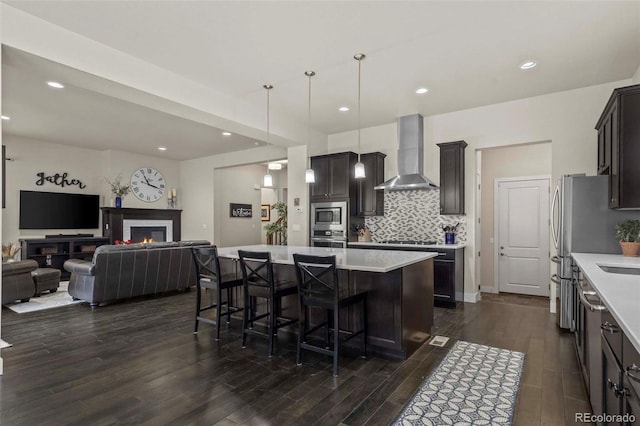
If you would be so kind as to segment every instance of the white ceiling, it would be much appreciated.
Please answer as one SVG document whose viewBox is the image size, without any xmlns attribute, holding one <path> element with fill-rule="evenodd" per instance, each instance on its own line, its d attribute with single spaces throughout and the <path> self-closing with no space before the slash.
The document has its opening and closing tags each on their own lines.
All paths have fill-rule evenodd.
<svg viewBox="0 0 640 426">
<path fill-rule="evenodd" d="M 357 63 L 352 57 L 358 51 L 368 55 L 362 66 L 362 127 L 393 122 L 397 116 L 419 112 L 426 116 L 630 78 L 640 64 L 640 1 L 456 2 L 410 2 L 392 1 L 238 2 L 54 1 L 8 2 L 12 6 L 236 98 L 261 107 L 264 103 L 263 83 L 273 83 L 272 108 L 296 123 L 306 123 L 306 69 L 314 69 L 317 74 L 313 81 L 313 127 L 327 135 L 357 128 L 356 97 Z M 121 105 L 102 96 L 90 101 L 91 93 L 80 93 L 78 102 L 97 107 L 97 116 L 118 110 Z M 138 139 L 153 128 L 115 114 L 112 128 L 139 127 Z M 4 109 L 17 102 L 14 89 L 3 89 Z M 517 65 L 529 58 L 537 59 L 539 67 L 522 72 Z M 58 114 L 54 123 L 66 119 L 65 127 L 74 128 L 80 124 L 67 114 Z M 414 92 L 420 85 L 430 88 L 429 94 L 418 96 Z M 211 138 L 194 139 L 194 146 L 211 142 Z M 353 109 L 343 114 L 336 109 L 345 104 Z"/>
</svg>

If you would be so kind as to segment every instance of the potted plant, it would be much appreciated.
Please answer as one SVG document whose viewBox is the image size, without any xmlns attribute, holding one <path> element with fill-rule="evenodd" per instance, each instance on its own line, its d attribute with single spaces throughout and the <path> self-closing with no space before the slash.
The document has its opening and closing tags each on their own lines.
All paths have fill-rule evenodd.
<svg viewBox="0 0 640 426">
<path fill-rule="evenodd" d="M 264 228 L 266 232 L 267 244 L 274 244 L 274 236 L 275 238 L 275 244 L 280 245 L 287 245 L 287 205 L 283 202 L 278 202 L 271 205 L 271 210 L 275 209 L 278 215 L 278 219 L 276 221 L 266 224 Z"/>
<path fill-rule="evenodd" d="M 640 248 L 640 220 L 630 219 L 616 225 L 616 235 L 622 250 L 624 256 L 632 257 L 636 257 Z"/>
<path fill-rule="evenodd" d="M 122 208 L 122 197 L 126 196 L 130 191 L 130 185 L 122 183 L 122 175 L 120 174 L 112 181 L 106 178 L 105 179 L 110 186 L 112 192 L 115 196 L 115 208 Z"/>
<path fill-rule="evenodd" d="M 443 230 L 445 234 L 445 244 L 455 244 L 455 233 L 457 232 L 457 228 L 459 225 L 459 223 L 457 223 L 453 225 L 446 225 L 442 227 Z"/>
<path fill-rule="evenodd" d="M 21 248 L 15 243 L 10 243 L 8 244 L 3 244 L 2 247 L 2 261 L 5 262 L 11 262 L 15 261 L 15 256 L 20 252 Z"/>
</svg>

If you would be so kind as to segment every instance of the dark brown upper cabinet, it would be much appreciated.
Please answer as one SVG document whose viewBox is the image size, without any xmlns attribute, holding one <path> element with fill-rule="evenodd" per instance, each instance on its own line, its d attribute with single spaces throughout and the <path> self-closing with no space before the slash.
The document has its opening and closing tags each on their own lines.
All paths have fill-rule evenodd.
<svg viewBox="0 0 640 426">
<path fill-rule="evenodd" d="M 357 188 L 357 183 L 353 177 L 353 172 L 357 159 L 357 155 L 351 151 L 341 153 L 311 157 L 311 167 L 314 171 L 315 175 L 315 183 L 310 185 L 310 197 L 311 201 L 323 201 L 327 200 L 348 198 L 356 196 Z"/>
<path fill-rule="evenodd" d="M 634 85 L 615 89 L 605 107 L 595 127 L 598 133 L 598 175 L 610 175 L 609 190 L 609 208 L 640 209 L 640 160 L 640 85 Z"/>
<path fill-rule="evenodd" d="M 437 144 L 440 148 L 440 215 L 461 215 L 465 214 L 464 202 L 465 194 L 464 188 L 465 164 L 465 157 L 464 152 L 467 145 L 465 141 L 450 142 Z"/>
<path fill-rule="evenodd" d="M 374 187 L 384 182 L 384 164 L 385 154 L 378 152 L 361 154 L 361 161 L 365 167 L 365 178 L 359 179 L 358 204 L 358 216 L 377 216 L 384 215 L 384 190 L 375 190 Z"/>
</svg>

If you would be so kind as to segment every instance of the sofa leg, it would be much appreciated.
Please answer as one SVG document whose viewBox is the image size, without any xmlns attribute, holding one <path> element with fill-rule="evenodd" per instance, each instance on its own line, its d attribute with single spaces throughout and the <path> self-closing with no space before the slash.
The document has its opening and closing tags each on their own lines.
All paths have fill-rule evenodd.
<svg viewBox="0 0 640 426">
<path fill-rule="evenodd" d="M 74 297 L 72 297 L 72 300 L 76 301 L 81 299 Z"/>
<path fill-rule="evenodd" d="M 58 288 L 52 288 L 54 289 L 50 289 L 50 293 L 54 293 L 57 292 Z"/>
<path fill-rule="evenodd" d="M 29 302 L 30 298 L 30 297 L 28 298 L 24 298 L 20 300 L 23 304 L 24 303 Z"/>
</svg>

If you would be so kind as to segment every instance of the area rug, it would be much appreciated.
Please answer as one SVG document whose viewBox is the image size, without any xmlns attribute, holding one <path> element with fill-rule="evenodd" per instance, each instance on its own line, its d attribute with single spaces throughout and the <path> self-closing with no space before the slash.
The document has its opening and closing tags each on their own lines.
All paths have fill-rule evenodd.
<svg viewBox="0 0 640 426">
<path fill-rule="evenodd" d="M 56 293 L 45 293 L 38 297 L 32 297 L 28 303 L 17 302 L 6 304 L 5 306 L 15 312 L 20 314 L 65 306 L 83 302 L 80 300 L 74 301 L 67 291 L 68 287 L 68 281 L 62 281 Z"/>
<path fill-rule="evenodd" d="M 491 347 L 458 340 L 440 364 L 425 381 L 411 401 L 396 420 L 394 425 L 507 425 L 512 424 L 516 400 L 523 368 L 525 353 Z"/>
</svg>

